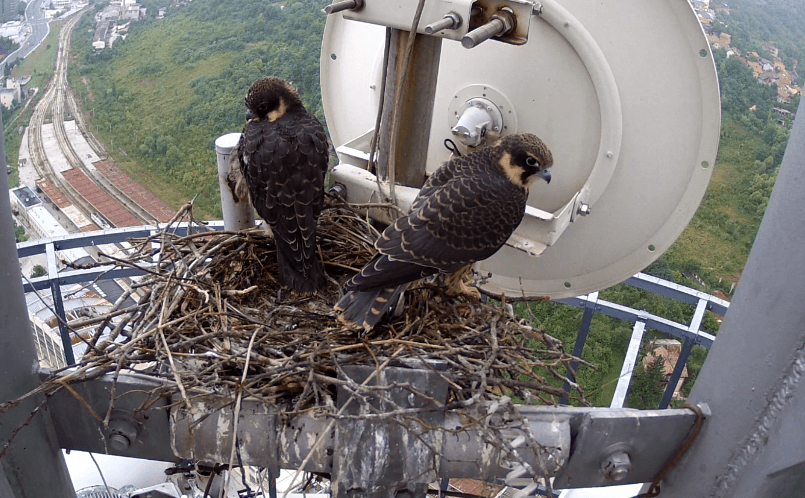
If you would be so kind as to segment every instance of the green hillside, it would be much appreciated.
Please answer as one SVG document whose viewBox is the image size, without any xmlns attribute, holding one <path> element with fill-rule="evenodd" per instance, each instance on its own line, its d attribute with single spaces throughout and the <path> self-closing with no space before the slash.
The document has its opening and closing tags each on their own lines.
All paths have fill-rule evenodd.
<svg viewBox="0 0 805 498">
<path fill-rule="evenodd" d="M 221 218 L 213 140 L 222 134 L 242 130 L 245 114 L 243 99 L 250 84 L 259 77 L 271 74 L 292 81 L 303 93 L 302 98 L 309 110 L 324 120 L 319 89 L 319 50 L 325 18 L 319 1 L 299 0 L 272 5 L 256 0 L 233 0 L 226 2 L 201 0 L 184 7 L 170 9 L 166 18 L 159 20 L 153 18 L 130 24 L 128 38 L 114 42 L 113 48 L 94 54 L 90 44 L 94 25 L 93 15 L 85 15 L 73 32 L 73 51 L 77 53 L 68 76 L 90 116 L 94 131 L 107 145 L 116 162 L 175 208 L 197 195 L 197 215 L 203 218 Z M 165 2 L 150 2 L 149 13 L 154 11 Z"/>
</svg>

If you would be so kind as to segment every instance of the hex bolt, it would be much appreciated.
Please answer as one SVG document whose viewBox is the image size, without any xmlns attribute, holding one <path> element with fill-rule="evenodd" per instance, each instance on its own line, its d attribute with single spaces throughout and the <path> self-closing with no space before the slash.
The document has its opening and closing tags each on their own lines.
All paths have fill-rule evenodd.
<svg viewBox="0 0 805 498">
<path fill-rule="evenodd" d="M 516 23 L 516 18 L 510 9 L 503 8 L 493 14 L 488 22 L 481 26 L 471 31 L 464 36 L 461 43 L 464 48 L 472 48 L 493 37 L 500 37 L 514 30 Z"/>
<path fill-rule="evenodd" d="M 607 457 L 601 464 L 601 468 L 606 478 L 612 481 L 618 482 L 625 479 L 632 469 L 631 461 L 628 454 L 624 452 L 614 452 Z"/>
<path fill-rule="evenodd" d="M 425 33 L 429 35 L 448 29 L 456 29 L 460 27 L 462 23 L 462 19 L 460 15 L 454 12 L 450 12 L 443 17 L 445 18 L 430 24 L 425 27 Z"/>
<path fill-rule="evenodd" d="M 356 11 L 361 9 L 364 4 L 363 0 L 341 0 L 324 7 L 322 10 L 325 14 L 331 14 L 339 12 L 346 10 L 351 10 Z"/>
</svg>

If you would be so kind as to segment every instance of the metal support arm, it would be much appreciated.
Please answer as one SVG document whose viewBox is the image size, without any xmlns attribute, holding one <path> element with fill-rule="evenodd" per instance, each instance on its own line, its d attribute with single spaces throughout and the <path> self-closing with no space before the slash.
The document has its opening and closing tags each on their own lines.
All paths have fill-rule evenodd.
<svg viewBox="0 0 805 498">
<path fill-rule="evenodd" d="M 430 482 L 442 477 L 465 477 L 516 485 L 520 476 L 511 472 L 519 465 L 483 438 L 479 428 L 457 413 L 435 409 L 401 387 L 392 387 L 387 402 L 413 411 L 412 415 L 442 429 L 426 431 L 418 423 L 397 424 L 396 419 L 379 417 L 372 423 L 351 417 L 347 409 L 338 416 L 347 424 L 313 411 L 290 417 L 253 399 L 243 399 L 238 426 L 238 448 L 244 464 L 272 468 L 299 469 L 330 474 L 343 490 L 365 488 L 365 478 L 370 477 L 378 484 L 398 489 L 404 483 Z M 529 406 L 512 406 L 520 415 L 512 417 L 506 402 L 479 405 L 478 420 L 488 418 L 533 469 L 543 469 L 549 476 L 556 476 L 556 487 L 582 487 L 650 481 L 682 444 L 697 416 L 689 410 L 665 410 L 643 411 L 623 409 Z M 169 417 L 166 396 L 171 386 L 138 374 L 121 374 L 116 383 L 110 374 L 73 385 L 77 396 L 63 390 L 50 398 L 50 415 L 62 448 L 168 461 L 184 458 L 227 463 L 232 447 L 233 399 L 220 396 L 191 399 L 190 408 L 179 398 Z M 386 368 L 384 382 L 402 386 L 400 379 L 436 394 L 440 389 L 427 370 Z M 631 464 L 610 472 L 605 465 L 615 453 L 626 453 Z M 363 469 L 373 475 L 355 474 L 355 463 L 363 463 L 363 455 L 372 455 L 372 466 Z M 108 427 L 103 426 L 114 384 L 115 400 Z M 358 370 L 350 373 L 357 384 L 367 374 Z M 539 446 L 530 447 L 525 436 L 530 431 Z M 359 454 L 355 452 L 353 439 L 362 441 Z M 365 490 L 380 496 L 385 492 L 379 488 Z M 403 460 L 380 458 L 397 453 Z M 347 402 L 339 395 L 339 407 Z M 422 446 L 408 444 L 420 440 Z"/>
</svg>

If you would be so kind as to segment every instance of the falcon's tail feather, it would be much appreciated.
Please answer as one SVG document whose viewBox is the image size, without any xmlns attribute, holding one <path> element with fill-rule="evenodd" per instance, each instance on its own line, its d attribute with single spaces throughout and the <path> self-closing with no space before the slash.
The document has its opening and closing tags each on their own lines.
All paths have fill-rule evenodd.
<svg viewBox="0 0 805 498">
<path fill-rule="evenodd" d="M 316 253 L 314 253 L 308 258 L 303 252 L 299 255 L 303 261 L 296 261 L 295 256 L 286 254 L 288 251 L 282 243 L 277 243 L 278 280 L 281 285 L 290 289 L 293 293 L 301 295 L 310 295 L 316 293 L 324 287 L 326 282 L 326 278 L 321 264 Z"/>
<path fill-rule="evenodd" d="M 350 291 L 335 305 L 334 310 L 341 312 L 338 317 L 340 321 L 349 324 L 354 324 L 362 327 L 367 331 L 374 327 L 396 301 L 406 286 L 402 286 L 381 288 L 360 291 Z"/>
</svg>

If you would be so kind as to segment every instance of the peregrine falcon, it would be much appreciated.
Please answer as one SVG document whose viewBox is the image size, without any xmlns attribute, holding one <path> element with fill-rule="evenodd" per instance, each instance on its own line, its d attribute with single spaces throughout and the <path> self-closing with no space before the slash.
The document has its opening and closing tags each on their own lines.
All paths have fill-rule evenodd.
<svg viewBox="0 0 805 498">
<path fill-rule="evenodd" d="M 538 177 L 550 183 L 553 160 L 550 150 L 538 137 L 528 132 L 503 137 L 488 148 L 450 160 L 430 176 L 414 201 L 409 215 L 398 219 L 386 228 L 374 245 L 378 253 L 360 272 L 347 282 L 345 296 L 334 306 L 342 322 L 359 325 L 368 330 L 377 323 L 409 283 L 434 274 L 456 272 L 475 262 L 488 258 L 502 247 L 523 218 L 530 186 Z"/>
<path fill-rule="evenodd" d="M 278 282 L 296 294 L 313 294 L 324 286 L 325 275 L 317 255 L 316 232 L 318 219 L 324 204 L 324 183 L 329 161 L 329 146 L 324 128 L 315 116 L 305 109 L 296 90 L 290 83 L 276 77 L 264 77 L 253 83 L 244 101 L 250 116 L 237 147 L 237 154 L 243 178 L 248 187 L 249 197 L 257 212 L 269 225 L 273 233 L 277 250 Z"/>
</svg>

